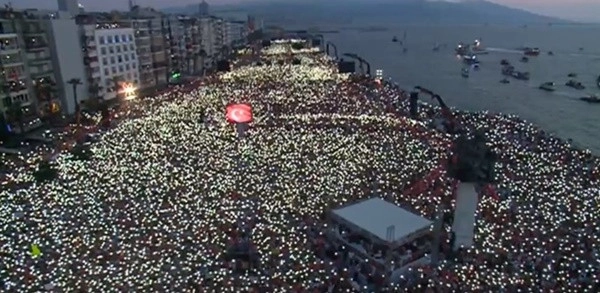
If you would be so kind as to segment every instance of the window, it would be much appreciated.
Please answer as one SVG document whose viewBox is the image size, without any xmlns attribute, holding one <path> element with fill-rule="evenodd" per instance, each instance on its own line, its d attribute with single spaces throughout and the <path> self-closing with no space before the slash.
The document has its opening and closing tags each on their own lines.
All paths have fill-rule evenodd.
<svg viewBox="0 0 600 293">
<path fill-rule="evenodd" d="M 127 42 L 127 37 L 124 33 L 122 36 L 121 34 L 121 39 L 123 42 Z"/>
<path fill-rule="evenodd" d="M 108 65 L 108 61 L 106 57 L 103 57 L 102 60 L 103 65 Z"/>
<path fill-rule="evenodd" d="M 109 79 L 108 78 L 105 82 L 105 83 L 107 87 L 111 87 L 111 80 Z"/>
<path fill-rule="evenodd" d="M 109 57 L 111 58 L 111 64 L 115 64 L 115 57 L 113 56 Z"/>
<path fill-rule="evenodd" d="M 123 44 L 125 45 L 122 45 L 122 48 L 123 52 L 126 52 L 128 49 L 127 45 Z"/>
<path fill-rule="evenodd" d="M 130 50 L 133 50 L 131 51 L 135 50 L 135 47 L 133 43 L 129 45 Z"/>
<path fill-rule="evenodd" d="M 116 51 L 117 53 L 121 53 L 121 47 L 120 46 L 116 46 Z"/>
<path fill-rule="evenodd" d="M 107 42 L 107 43 L 111 44 L 109 43 L 113 43 L 113 39 L 112 36 L 106 36 Z"/>
<path fill-rule="evenodd" d="M 130 65 L 129 64 L 125 64 L 125 66 L 126 70 L 130 70 Z"/>
<path fill-rule="evenodd" d="M 117 69 L 114 65 L 111 69 L 112 69 L 111 72 L 112 70 L 112 74 L 116 74 L 117 73 Z"/>
<path fill-rule="evenodd" d="M 134 60 L 135 60 L 135 53 L 131 53 L 131 59 Z"/>
<path fill-rule="evenodd" d="M 118 62 L 121 63 L 123 62 L 122 56 L 120 55 L 116 58 L 118 58 Z"/>
<path fill-rule="evenodd" d="M 134 62 L 132 63 L 131 64 L 132 68 L 135 69 L 136 69 L 137 66 L 135 62 Z"/>
<path fill-rule="evenodd" d="M 99 39 L 99 43 L 101 44 L 105 44 L 105 38 L 102 36 L 100 36 Z"/>
<path fill-rule="evenodd" d="M 132 77 L 131 73 L 127 73 L 127 79 L 130 80 L 132 79 Z"/>
<path fill-rule="evenodd" d="M 107 76 L 111 73 L 109 73 L 109 68 L 105 68 L 104 71 L 104 75 Z"/>
<path fill-rule="evenodd" d="M 132 34 L 129 34 L 129 40 L 131 43 L 134 39 Z"/>
<path fill-rule="evenodd" d="M 133 72 L 134 79 L 135 77 L 137 80 L 138 75 L 137 72 Z"/>
<path fill-rule="evenodd" d="M 116 35 L 115 37 L 114 35 L 115 43 L 119 43 L 120 42 L 120 38 L 119 35 Z"/>
<path fill-rule="evenodd" d="M 125 54 L 124 53 L 124 57 L 123 55 L 125 61 L 129 61 L 129 55 Z"/>
<path fill-rule="evenodd" d="M 109 47 L 109 50 L 110 54 L 114 54 L 114 49 L 111 45 L 111 47 Z"/>
<path fill-rule="evenodd" d="M 101 49 L 101 53 L 102 55 L 106 55 L 107 54 L 107 50 L 106 47 L 102 47 Z"/>
</svg>

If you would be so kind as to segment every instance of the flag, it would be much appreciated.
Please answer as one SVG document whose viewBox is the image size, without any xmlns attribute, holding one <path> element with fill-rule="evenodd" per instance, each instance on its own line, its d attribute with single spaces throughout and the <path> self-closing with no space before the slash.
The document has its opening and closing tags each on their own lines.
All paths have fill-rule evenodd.
<svg viewBox="0 0 600 293">
<path fill-rule="evenodd" d="M 36 244 L 32 244 L 31 247 L 31 253 L 33 258 L 35 258 L 41 255 L 41 250 L 40 250 L 38 245 Z"/>
</svg>

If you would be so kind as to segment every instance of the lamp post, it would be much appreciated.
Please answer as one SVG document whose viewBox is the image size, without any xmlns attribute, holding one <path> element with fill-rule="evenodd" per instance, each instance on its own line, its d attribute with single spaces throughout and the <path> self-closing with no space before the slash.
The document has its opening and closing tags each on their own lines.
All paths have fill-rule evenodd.
<svg viewBox="0 0 600 293">
<path fill-rule="evenodd" d="M 78 103 L 77 88 L 80 85 L 82 85 L 81 79 L 77 78 L 73 78 L 69 80 L 66 82 L 72 86 L 73 94 L 74 105 L 75 109 L 74 108 L 77 121 L 78 124 L 79 122 L 79 114 L 80 108 Z"/>
</svg>

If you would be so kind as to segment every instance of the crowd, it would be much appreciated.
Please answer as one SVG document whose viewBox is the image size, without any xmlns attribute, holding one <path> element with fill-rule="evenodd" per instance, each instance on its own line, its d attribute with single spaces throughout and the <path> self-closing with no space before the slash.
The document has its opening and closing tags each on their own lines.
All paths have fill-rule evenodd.
<svg viewBox="0 0 600 293">
<path fill-rule="evenodd" d="M 324 56 L 295 51 L 300 64 L 285 61 L 291 51 L 275 47 L 252 66 L 237 65 L 232 71 L 212 76 L 193 89 L 177 87 L 154 97 L 135 101 L 113 116 L 120 117 L 118 125 L 102 131 L 102 138 L 91 145 L 92 158 L 78 161 L 67 151 L 56 157 L 57 179 L 38 183 L 33 175 L 42 150 L 34 151 L 13 159 L 3 156 L 2 186 L 18 186 L 0 190 L 0 287 L 7 292 L 50 290 L 66 292 L 89 291 L 115 292 L 128 291 L 183 292 L 194 289 L 215 292 L 275 292 L 340 291 L 349 286 L 348 271 L 330 258 L 322 258 L 315 250 L 315 239 L 323 236 L 320 228 L 329 209 L 377 195 L 432 219 L 440 202 L 452 211 L 454 183 L 443 170 L 452 136 L 429 127 L 431 120 L 439 115 L 436 106 L 423 106 L 419 121 L 406 118 L 408 103 L 405 93 L 389 82 L 377 83 L 370 79 L 339 74 Z M 514 116 L 454 111 L 455 117 L 465 128 L 485 130 L 491 147 L 498 153 L 496 187 L 499 197 L 482 196 L 478 209 L 474 247 L 447 254 L 438 267 L 417 267 L 405 276 L 405 283 L 392 285 L 396 290 L 421 291 L 508 291 L 534 289 L 565 291 L 595 291 L 600 283 L 599 199 L 599 160 L 587 151 L 579 150 Z M 235 128 L 225 120 L 224 107 L 233 101 L 252 104 L 255 120 L 244 139 L 237 139 Z M 40 255 L 31 251 L 39 246 Z"/>
</svg>

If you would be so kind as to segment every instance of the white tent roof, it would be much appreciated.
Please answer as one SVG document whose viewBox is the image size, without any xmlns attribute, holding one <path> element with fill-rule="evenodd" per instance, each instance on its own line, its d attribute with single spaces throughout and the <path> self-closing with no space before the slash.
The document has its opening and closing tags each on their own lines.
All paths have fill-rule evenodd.
<svg viewBox="0 0 600 293">
<path fill-rule="evenodd" d="M 412 213 L 396 205 L 379 198 L 373 198 L 348 206 L 331 211 L 334 215 L 355 226 L 379 238 L 384 241 L 388 241 L 388 228 L 394 225 L 393 242 L 398 241 L 414 233 L 427 228 L 432 224 L 432 221 Z"/>
</svg>

